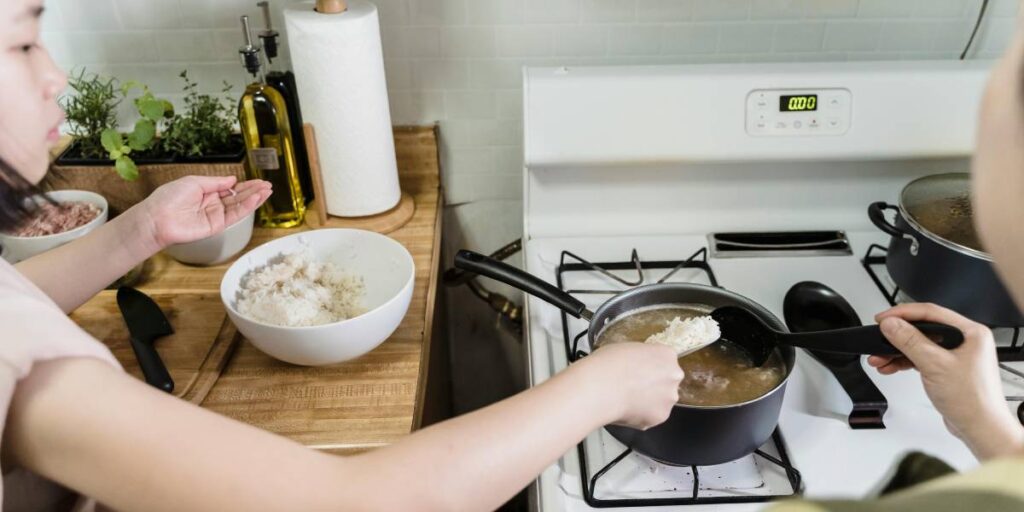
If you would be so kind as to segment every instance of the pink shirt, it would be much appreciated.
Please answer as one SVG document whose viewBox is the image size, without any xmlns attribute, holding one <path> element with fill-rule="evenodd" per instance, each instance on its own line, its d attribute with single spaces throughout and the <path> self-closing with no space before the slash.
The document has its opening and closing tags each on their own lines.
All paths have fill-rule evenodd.
<svg viewBox="0 0 1024 512">
<path fill-rule="evenodd" d="M 50 298 L 6 261 L 0 260 L 0 411 L 5 412 L 0 418 L 0 433 L 2 433 L 11 399 L 18 382 L 30 374 L 35 363 L 65 357 L 93 357 L 103 360 L 120 369 L 120 365 L 105 346 L 75 324 Z M 75 498 L 48 481 L 22 470 L 10 471 L 4 468 L 0 509 L 32 510 L 66 508 L 76 502 Z"/>
</svg>

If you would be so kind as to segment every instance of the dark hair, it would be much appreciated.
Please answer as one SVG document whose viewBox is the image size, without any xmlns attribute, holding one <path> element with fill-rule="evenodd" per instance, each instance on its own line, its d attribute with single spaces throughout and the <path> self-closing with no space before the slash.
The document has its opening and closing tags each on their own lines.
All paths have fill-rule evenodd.
<svg viewBox="0 0 1024 512">
<path fill-rule="evenodd" d="M 27 200 L 41 193 L 41 189 L 27 180 L 0 157 L 0 231 L 12 231 L 24 223 L 32 214 L 34 210 L 34 202 Z"/>
</svg>

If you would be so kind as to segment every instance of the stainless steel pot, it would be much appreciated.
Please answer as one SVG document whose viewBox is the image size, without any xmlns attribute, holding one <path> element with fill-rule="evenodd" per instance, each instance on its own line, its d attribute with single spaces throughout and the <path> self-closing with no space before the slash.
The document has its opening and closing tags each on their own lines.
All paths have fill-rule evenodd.
<svg viewBox="0 0 1024 512">
<path fill-rule="evenodd" d="M 617 425 L 609 425 L 605 427 L 612 436 L 637 452 L 662 462 L 675 465 L 714 465 L 734 460 L 749 454 L 768 441 L 777 424 L 787 381 L 795 365 L 795 349 L 780 345 L 779 350 L 786 368 L 786 374 L 781 383 L 765 395 L 743 403 L 720 406 L 698 406 L 678 404 L 673 408 L 667 422 L 644 431 Z M 641 308 L 664 304 L 702 304 L 715 308 L 723 306 L 743 307 L 777 330 L 786 331 L 785 325 L 765 308 L 742 296 L 718 287 L 684 283 L 666 283 L 641 286 L 617 294 L 591 313 L 581 301 L 537 277 L 498 261 L 470 251 L 459 251 L 455 259 L 455 267 L 496 279 L 545 300 L 573 316 L 590 320 L 588 338 L 592 348 L 603 328 L 619 317 Z"/>
<path fill-rule="evenodd" d="M 1024 326 L 1024 314 L 1017 308 L 1005 287 L 994 271 L 991 256 L 984 251 L 974 229 L 969 192 L 969 175 L 965 173 L 948 173 L 926 176 L 912 181 L 902 190 L 898 207 L 879 201 L 869 206 L 868 213 L 871 220 L 878 228 L 892 236 L 888 250 L 886 266 L 895 284 L 914 300 L 935 303 L 952 309 L 978 322 L 991 326 Z M 894 222 L 890 223 L 885 217 L 885 210 L 896 211 Z"/>
</svg>

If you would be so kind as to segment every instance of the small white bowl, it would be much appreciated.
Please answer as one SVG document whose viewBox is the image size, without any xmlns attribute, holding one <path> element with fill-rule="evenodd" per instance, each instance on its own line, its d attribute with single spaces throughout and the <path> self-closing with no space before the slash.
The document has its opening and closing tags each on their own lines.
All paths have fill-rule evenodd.
<svg viewBox="0 0 1024 512">
<path fill-rule="evenodd" d="M 86 224 L 65 232 L 50 235 L 29 237 L 16 236 L 0 232 L 0 243 L 5 247 L 4 258 L 12 264 L 65 244 L 83 236 L 96 229 L 107 221 L 108 215 L 108 202 L 100 195 L 92 192 L 79 190 L 60 190 L 46 193 L 50 198 L 59 203 L 77 201 L 88 202 L 101 207 L 101 213 L 94 219 Z"/>
<path fill-rule="evenodd" d="M 357 358 L 376 348 L 397 329 L 409 307 L 415 276 L 415 266 L 412 256 L 401 244 L 386 236 L 368 231 L 353 229 L 321 229 L 292 235 L 271 241 L 248 252 L 229 267 L 221 282 L 221 297 L 229 316 L 241 333 L 260 350 L 273 357 L 293 364 L 314 366 L 333 364 Z M 273 325 L 240 315 L 236 308 L 242 279 L 250 270 L 262 266 L 279 255 L 295 252 L 303 246 L 309 247 L 318 262 L 332 262 L 340 269 L 362 278 L 366 286 L 362 304 L 368 312 L 353 318 L 329 324 L 301 327 L 289 327 Z"/>
<path fill-rule="evenodd" d="M 193 242 L 168 246 L 164 251 L 170 256 L 181 263 L 204 266 L 215 265 L 225 262 L 243 250 L 251 240 L 254 224 L 255 210 L 218 234 Z"/>
</svg>

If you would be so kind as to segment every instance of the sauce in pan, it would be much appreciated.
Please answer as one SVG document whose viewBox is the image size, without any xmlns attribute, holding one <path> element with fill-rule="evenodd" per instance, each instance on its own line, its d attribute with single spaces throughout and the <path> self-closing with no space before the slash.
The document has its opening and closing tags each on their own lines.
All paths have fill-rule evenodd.
<svg viewBox="0 0 1024 512">
<path fill-rule="evenodd" d="M 679 388 L 679 404 L 702 406 L 718 406 L 738 404 L 760 397 L 773 389 L 786 377 L 786 367 L 778 351 L 774 352 L 761 368 L 753 367 L 745 351 L 731 342 L 720 340 L 704 348 L 677 360 L 686 374 Z M 652 335 L 665 329 L 675 316 L 681 319 L 710 314 L 711 308 L 703 305 L 671 305 L 663 307 L 644 308 L 619 318 L 604 328 L 598 336 L 596 343 L 598 347 L 608 343 L 642 342 Z"/>
</svg>

